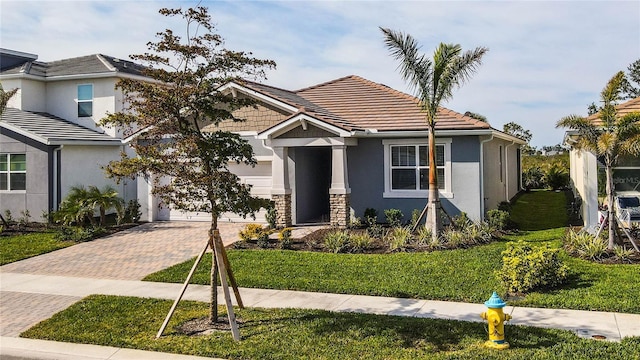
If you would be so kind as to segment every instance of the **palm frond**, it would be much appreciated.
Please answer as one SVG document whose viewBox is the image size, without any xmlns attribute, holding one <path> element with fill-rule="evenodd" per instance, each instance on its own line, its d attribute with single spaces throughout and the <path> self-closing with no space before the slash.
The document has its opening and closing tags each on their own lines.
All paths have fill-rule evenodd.
<svg viewBox="0 0 640 360">
<path fill-rule="evenodd" d="M 426 96 L 431 93 L 432 80 L 431 78 L 432 70 L 431 72 L 432 63 L 430 59 L 419 53 L 420 49 L 416 41 L 411 35 L 381 27 L 380 29 L 383 33 L 385 37 L 385 43 L 394 58 L 399 61 L 398 70 L 403 78 L 423 104 L 428 104 L 430 99 Z"/>
</svg>

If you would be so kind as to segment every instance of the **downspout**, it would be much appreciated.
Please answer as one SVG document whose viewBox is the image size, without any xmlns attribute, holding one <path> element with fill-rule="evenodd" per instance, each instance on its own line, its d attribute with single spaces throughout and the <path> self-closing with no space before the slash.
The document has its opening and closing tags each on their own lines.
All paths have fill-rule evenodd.
<svg viewBox="0 0 640 360">
<path fill-rule="evenodd" d="M 484 143 L 488 142 L 493 140 L 494 136 L 492 133 L 489 138 L 481 141 L 480 144 L 480 177 L 479 175 L 480 181 L 480 221 L 484 221 L 485 198 L 484 183 Z"/>
<path fill-rule="evenodd" d="M 60 165 L 61 154 L 61 150 L 65 145 L 61 145 L 53 150 L 53 159 L 52 180 L 53 184 L 52 188 L 53 198 L 53 205 L 52 210 L 55 211 L 59 210 L 59 206 L 61 199 L 60 171 L 59 171 L 61 164 Z"/>
<path fill-rule="evenodd" d="M 505 146 L 505 197 L 506 201 L 510 201 L 509 194 L 509 170 L 508 172 L 509 166 L 509 160 L 508 151 L 511 146 L 515 145 L 515 141 L 512 141 L 512 143 L 508 145 Z"/>
</svg>

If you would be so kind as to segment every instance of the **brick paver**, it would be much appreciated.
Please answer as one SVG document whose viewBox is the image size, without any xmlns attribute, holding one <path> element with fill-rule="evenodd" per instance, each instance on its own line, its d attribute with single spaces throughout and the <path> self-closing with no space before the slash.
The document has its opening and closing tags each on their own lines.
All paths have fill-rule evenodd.
<svg viewBox="0 0 640 360">
<path fill-rule="evenodd" d="M 0 271 L 6 272 L 99 278 L 106 279 L 139 280 L 149 274 L 192 258 L 201 252 L 207 241 L 207 231 L 211 225 L 207 222 L 156 222 L 141 225 L 107 237 L 84 243 L 0 267 Z M 238 231 L 247 224 L 233 223 L 223 223 L 219 225 L 221 236 L 226 245 L 238 239 Z"/>
<path fill-rule="evenodd" d="M 0 326 L 0 336 L 9 336 L 16 337 L 21 333 L 41 321 L 68 307 L 82 298 L 79 297 L 31 293 L 3 291 L 0 294 Z"/>
</svg>

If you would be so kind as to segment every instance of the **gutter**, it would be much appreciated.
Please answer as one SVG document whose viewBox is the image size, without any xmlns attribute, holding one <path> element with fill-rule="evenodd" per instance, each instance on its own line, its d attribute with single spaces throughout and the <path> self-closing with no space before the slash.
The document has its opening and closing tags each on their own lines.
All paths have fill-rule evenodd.
<svg viewBox="0 0 640 360">
<path fill-rule="evenodd" d="M 485 208 L 485 199 L 484 194 L 485 196 L 484 185 L 484 143 L 488 142 L 493 140 L 494 137 L 491 133 L 490 137 L 480 142 L 480 187 L 480 220 L 484 222 L 485 216 L 484 210 Z"/>
</svg>

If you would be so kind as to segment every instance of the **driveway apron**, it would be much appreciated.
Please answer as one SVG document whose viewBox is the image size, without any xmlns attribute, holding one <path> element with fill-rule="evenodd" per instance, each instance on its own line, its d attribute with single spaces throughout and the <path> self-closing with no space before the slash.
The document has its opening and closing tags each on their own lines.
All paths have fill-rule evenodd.
<svg viewBox="0 0 640 360">
<path fill-rule="evenodd" d="M 203 249 L 207 241 L 208 222 L 156 222 L 141 225 L 112 235 L 13 263 L 0 267 L 1 273 L 14 273 L 122 280 L 140 280 L 149 274 L 197 256 Z M 0 291 L 0 336 L 17 336 L 23 331 L 79 300 L 79 297 L 4 291 Z M 221 236 L 225 245 L 237 241 L 239 230 L 246 224 L 232 223 L 219 223 Z"/>
</svg>

